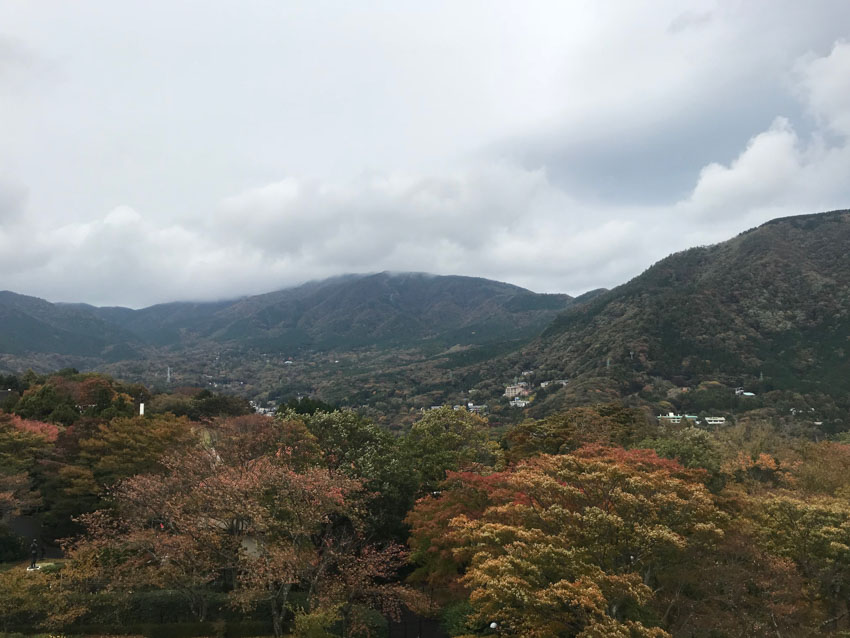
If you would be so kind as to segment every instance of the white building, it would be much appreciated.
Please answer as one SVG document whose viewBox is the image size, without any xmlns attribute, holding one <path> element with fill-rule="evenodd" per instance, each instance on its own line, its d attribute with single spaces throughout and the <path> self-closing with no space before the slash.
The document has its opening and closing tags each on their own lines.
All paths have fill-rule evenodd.
<svg viewBox="0 0 850 638">
<path fill-rule="evenodd" d="M 660 420 L 668 423 L 677 424 L 681 423 L 683 419 L 686 420 L 693 421 L 699 423 L 697 415 L 687 415 L 675 414 L 672 412 L 670 412 L 666 415 L 659 415 L 658 418 Z"/>
</svg>

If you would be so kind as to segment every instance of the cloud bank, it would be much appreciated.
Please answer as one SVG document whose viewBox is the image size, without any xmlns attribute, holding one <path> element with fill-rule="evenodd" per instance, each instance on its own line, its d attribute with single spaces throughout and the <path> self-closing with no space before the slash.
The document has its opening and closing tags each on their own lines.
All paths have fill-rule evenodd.
<svg viewBox="0 0 850 638">
<path fill-rule="evenodd" d="M 542 291 L 578 293 L 597 287 L 618 285 L 673 251 L 722 240 L 774 217 L 850 207 L 850 43 L 835 39 L 823 24 L 808 25 L 815 41 L 831 38 L 820 54 L 808 50 L 811 40 L 800 39 L 796 57 L 771 57 L 759 52 L 734 67 L 734 57 L 703 58 L 663 65 L 663 58 L 682 47 L 695 56 L 726 40 L 730 46 L 755 32 L 753 15 L 733 16 L 708 2 L 684 13 L 671 8 L 651 16 L 627 16 L 660 33 L 658 46 L 633 49 L 646 72 L 636 80 L 593 39 L 583 49 L 598 56 L 576 77 L 572 61 L 522 39 L 519 58 L 496 58 L 504 67 L 490 71 L 480 57 L 458 53 L 453 33 L 446 34 L 448 54 L 416 67 L 421 75 L 442 68 L 447 76 L 415 83 L 418 100 L 450 114 L 458 95 L 424 96 L 425 87 L 464 91 L 462 79 L 473 74 L 528 72 L 521 88 L 543 102 L 524 119 L 498 106 L 488 111 L 480 94 L 470 95 L 482 122 L 459 107 L 460 124 L 427 122 L 438 115 L 417 110 L 420 129 L 404 139 L 420 150 L 404 156 L 397 142 L 375 134 L 375 162 L 360 162 L 346 146 L 345 132 L 355 126 L 377 127 L 375 118 L 409 117 L 407 97 L 396 94 L 404 87 L 356 87 L 385 95 L 381 103 L 352 104 L 358 119 L 334 124 L 335 140 L 311 139 L 330 155 L 338 148 L 342 160 L 290 162 L 292 171 L 258 158 L 256 167 L 239 152 L 238 171 L 225 159 L 186 154 L 185 138 L 128 141 L 134 152 L 122 154 L 120 133 L 112 131 L 109 154 L 102 148 L 96 153 L 105 199 L 91 198 L 53 175 L 51 196 L 29 170 L 1 154 L 0 205 L 0 287 L 55 300 L 138 306 L 178 299 L 207 300 L 254 294 L 346 272 L 409 271 L 485 276 Z M 706 84 L 725 98 L 746 87 L 757 69 L 770 69 L 777 77 L 766 92 L 784 97 L 766 101 L 757 116 L 740 104 L 747 130 L 732 120 L 736 109 L 724 106 L 729 121 L 686 117 L 704 74 L 728 70 L 731 89 L 722 90 L 723 77 L 711 77 Z M 397 25 L 362 25 L 375 39 L 389 38 L 389 50 L 404 46 Z M 627 23 L 595 14 L 596 36 L 624 34 Z M 106 197 L 123 197 L 114 184 L 135 177 L 146 187 L 105 207 Z M 352 54 L 360 63 L 391 64 L 371 57 L 383 49 L 374 42 Z M 574 101 L 555 80 L 559 73 L 588 90 Z M 556 37 L 539 15 L 524 18 L 541 38 Z M 673 103 L 669 127 L 652 108 L 667 99 Z M 664 69 L 663 81 L 639 96 L 640 83 L 649 84 L 655 67 Z M 426 139 L 430 129 L 438 137 L 463 129 L 458 144 Z M 207 122 L 203 128 L 214 140 L 234 135 Z M 333 97 L 313 95 L 311 105 L 320 110 Z M 361 129 L 351 139 L 359 153 L 365 143 Z M 139 105 L 138 118 L 150 116 L 151 102 Z M 459 62 L 460 76 L 447 71 L 453 55 Z M 634 93 L 633 105 L 609 97 Z M 135 116 L 130 113 L 115 121 L 131 127 Z M 471 38 L 487 54 L 488 40 Z M 223 157 L 233 147 L 212 145 Z M 180 108 L 163 105 L 163 112 L 173 116 Z M 7 112 L 21 119 L 20 103 Z M 203 182 L 220 172 L 230 178 Z M 66 210 L 60 205 L 61 194 L 69 195 Z M 83 165 L 93 160 L 80 150 Z M 20 102 L 38 101 L 21 93 Z M 514 32 L 503 24 L 501 37 Z M 613 121 L 631 111 L 632 119 Z"/>
</svg>

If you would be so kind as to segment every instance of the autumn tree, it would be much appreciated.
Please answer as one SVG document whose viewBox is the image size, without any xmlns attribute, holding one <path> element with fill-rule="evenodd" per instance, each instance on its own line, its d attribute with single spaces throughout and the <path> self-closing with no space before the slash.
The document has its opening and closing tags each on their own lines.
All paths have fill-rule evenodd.
<svg viewBox="0 0 850 638">
<path fill-rule="evenodd" d="M 346 560 L 393 549 L 368 548 L 363 532 L 364 495 L 361 481 L 320 465 L 292 463 L 291 449 L 285 442 L 291 431 L 284 423 L 265 417 L 242 417 L 211 425 L 208 436 L 177 454 L 166 455 L 160 462 L 162 472 L 136 475 L 119 483 L 113 490 L 113 508 L 85 516 L 89 536 L 71 549 L 74 563 L 99 564 L 90 557 L 98 555 L 105 565 L 102 575 L 113 589 L 124 591 L 141 587 L 165 587 L 182 592 L 196 617 L 204 619 L 211 582 L 230 590 L 233 604 L 243 609 L 267 609 L 277 635 L 282 635 L 285 617 L 290 611 L 290 594 L 295 588 L 307 593 L 309 600 L 320 602 L 319 592 L 330 591 L 329 581 L 345 582 L 349 575 Z M 371 577 L 368 568 L 362 578 L 382 578 L 379 560 Z M 363 572 L 363 562 L 351 564 Z"/>
<path fill-rule="evenodd" d="M 549 416 L 541 420 L 527 420 L 507 432 L 504 438 L 509 460 L 514 462 L 536 454 L 563 454 L 568 453 L 588 444 L 613 445 L 623 446 L 633 444 L 648 433 L 647 417 L 639 411 L 616 404 L 603 404 L 603 405 L 572 408 Z"/>
<path fill-rule="evenodd" d="M 628 451 L 616 448 L 584 447 L 572 454 L 556 456 L 546 455 L 526 461 L 483 487 L 488 503 L 453 517 L 444 529 L 439 544 L 449 543 L 464 572 L 459 582 L 469 590 L 473 629 L 496 621 L 503 635 L 530 636 L 574 635 L 585 636 L 661 636 L 667 634 L 645 622 L 653 601 L 652 589 L 666 570 L 687 560 L 689 553 L 707 548 L 723 536 L 720 524 L 723 518 L 705 487 L 680 465 L 644 450 Z M 426 521 L 415 511 L 412 516 L 414 538 L 438 538 L 433 532 L 422 532 Z M 436 500 L 451 499 L 451 484 Z M 428 508 L 432 501 L 422 499 L 416 509 Z M 422 548 L 413 543 L 415 553 Z"/>
<path fill-rule="evenodd" d="M 659 582 L 655 589 L 656 609 L 662 625 L 675 637 L 690 638 L 713 638 L 717 636 L 729 636 L 801 638 L 813 635 L 812 630 L 823 620 L 822 607 L 808 597 L 809 585 L 792 560 L 773 552 L 753 531 L 751 527 L 739 519 L 727 524 L 724 536 L 711 551 L 689 553 L 689 560 L 668 566 L 659 576 Z"/>
<path fill-rule="evenodd" d="M 186 417 L 178 418 L 168 415 L 158 415 L 147 417 L 119 417 L 99 424 L 91 434 L 80 441 L 79 465 L 89 468 L 97 484 L 106 487 L 113 485 L 119 480 L 141 473 L 146 473 L 157 470 L 160 458 L 168 451 L 179 449 L 195 440 L 194 426 Z"/>
<path fill-rule="evenodd" d="M 836 442 L 823 441 L 817 443 L 807 442 L 803 443 L 799 452 L 801 460 L 791 470 L 796 485 L 808 492 L 832 495 L 841 495 L 850 496 L 850 445 Z"/>
<path fill-rule="evenodd" d="M 21 626 L 37 627 L 47 630 L 62 630 L 86 613 L 85 597 L 79 595 L 79 590 L 73 586 L 66 574 L 59 573 L 29 572 L 19 567 L 0 572 L 0 629 L 4 632 L 9 631 L 14 625 Z"/>
<path fill-rule="evenodd" d="M 80 515 L 103 506 L 109 488 L 120 480 L 141 473 L 160 470 L 159 460 L 168 451 L 176 451 L 198 440 L 199 435 L 194 424 L 184 417 L 178 418 L 168 414 L 142 417 L 117 417 L 107 421 L 84 418 L 58 437 L 56 452 L 40 470 L 47 511 L 45 521 L 47 528 L 58 537 L 71 536 L 81 530 L 71 521 Z"/>
<path fill-rule="evenodd" d="M 822 631 L 850 627 L 850 518 L 850 506 L 845 498 L 797 494 L 782 491 L 757 497 L 751 502 L 753 519 L 764 543 L 774 554 L 792 560 L 805 578 L 812 584 L 817 598 L 825 603 L 829 618 L 821 624 Z"/>
<path fill-rule="evenodd" d="M 49 452 L 58 435 L 58 428 L 54 425 L 32 420 L 23 419 L 15 415 L 0 414 L 0 558 L 17 558 L 21 553 L 21 540 L 6 528 L 11 517 L 32 509 L 41 504 L 41 495 L 35 486 L 34 475 L 37 465 Z"/>
</svg>

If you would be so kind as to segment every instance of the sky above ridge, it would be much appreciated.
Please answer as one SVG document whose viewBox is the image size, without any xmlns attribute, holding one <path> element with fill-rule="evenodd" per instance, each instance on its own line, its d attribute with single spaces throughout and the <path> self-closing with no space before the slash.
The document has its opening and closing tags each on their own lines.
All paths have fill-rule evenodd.
<svg viewBox="0 0 850 638">
<path fill-rule="evenodd" d="M 503 2 L 498 0 L 429 2 L 221 1 L 1 0 L 0 5 L 0 288 L 50 299 L 137 307 L 165 301 L 219 299 L 264 292 L 341 273 L 393 270 L 483 276 L 546 292 L 578 293 L 621 284 L 673 251 L 720 241 L 775 217 L 850 207 L 850 2 L 841 0 Z"/>
</svg>

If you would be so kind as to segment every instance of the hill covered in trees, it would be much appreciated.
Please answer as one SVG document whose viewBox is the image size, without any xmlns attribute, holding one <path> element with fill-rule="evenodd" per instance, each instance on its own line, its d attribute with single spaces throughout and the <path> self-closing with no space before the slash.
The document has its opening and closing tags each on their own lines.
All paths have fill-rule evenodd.
<svg viewBox="0 0 850 638">
<path fill-rule="evenodd" d="M 589 386 L 624 397 L 632 395 L 659 403 L 673 389 L 695 390 L 704 382 L 716 382 L 728 388 L 743 387 L 759 396 L 774 391 L 817 397 L 846 406 L 850 384 L 850 240 L 850 211 L 776 219 L 720 244 L 690 249 L 667 257 L 630 282 L 566 309 L 523 354 L 514 356 L 516 365 L 556 369 L 572 379 L 576 389 Z"/>
<path fill-rule="evenodd" d="M 572 301 L 568 295 L 537 294 L 516 286 L 478 278 L 407 273 L 382 273 L 373 275 L 348 275 L 261 295 L 230 301 L 203 303 L 168 303 L 138 310 L 123 308 L 100 308 L 82 304 L 52 304 L 42 300 L 8 292 L 0 293 L 0 352 L 16 355 L 54 354 L 89 358 L 88 365 L 138 358 L 152 348 L 219 347 L 225 345 L 247 349 L 295 352 L 375 346 L 381 348 L 484 343 L 505 339 L 517 340 L 535 335 Z"/>
</svg>

